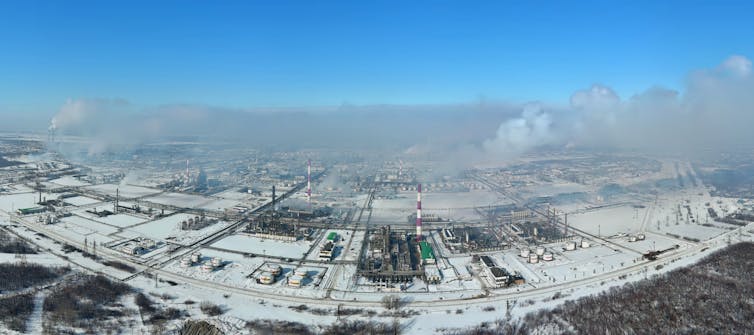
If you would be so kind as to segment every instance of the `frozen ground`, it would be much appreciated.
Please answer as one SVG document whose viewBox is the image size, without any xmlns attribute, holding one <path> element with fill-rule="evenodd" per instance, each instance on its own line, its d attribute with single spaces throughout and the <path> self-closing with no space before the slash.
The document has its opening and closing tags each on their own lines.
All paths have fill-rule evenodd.
<svg viewBox="0 0 754 335">
<path fill-rule="evenodd" d="M 160 204 L 173 206 L 187 208 L 194 208 L 210 202 L 213 199 L 202 196 L 189 194 L 179 193 L 164 193 L 159 195 L 147 198 L 144 200 Z"/>
<path fill-rule="evenodd" d="M 248 253 L 252 253 L 260 255 L 298 259 L 302 258 L 311 246 L 311 242 L 301 240 L 292 242 L 268 239 L 263 239 L 248 235 L 242 234 L 236 234 L 225 238 L 211 245 L 214 247 Z"/>
<path fill-rule="evenodd" d="M 82 181 L 79 180 L 71 176 L 64 176 L 57 179 L 52 180 L 49 182 L 62 186 L 74 186 L 74 187 L 90 185 L 89 183 Z"/>
<path fill-rule="evenodd" d="M 154 221 L 148 222 L 128 229 L 141 235 L 153 239 L 165 240 L 169 238 L 176 243 L 190 243 L 230 225 L 226 222 L 219 222 L 199 230 L 181 230 L 180 223 L 185 220 L 195 217 L 194 215 L 182 213 L 178 213 Z"/>
<path fill-rule="evenodd" d="M 86 188 L 100 194 L 107 195 L 112 197 L 116 197 L 116 193 L 119 193 L 120 197 L 124 199 L 133 198 L 139 198 L 155 194 L 162 192 L 161 190 L 157 189 L 148 188 L 139 186 L 128 185 L 110 184 L 99 184 L 101 185 L 88 186 Z"/>
<path fill-rule="evenodd" d="M 640 232 L 642 221 L 647 208 L 634 208 L 631 206 L 620 206 L 616 207 L 603 208 L 582 212 L 569 214 L 568 219 L 569 225 L 594 235 L 609 236 L 620 234 L 631 234 Z"/>
<path fill-rule="evenodd" d="M 39 193 L 16 193 L 14 194 L 8 194 L 0 195 L 0 210 L 8 212 L 22 208 L 28 208 L 40 206 L 36 203 L 39 201 Z M 41 192 L 43 193 L 41 195 L 43 199 L 53 199 L 57 198 L 58 194 Z"/>
<path fill-rule="evenodd" d="M 76 197 L 72 197 L 63 199 L 64 202 L 74 206 L 83 206 L 100 203 L 102 201 L 88 197 L 82 196 L 74 196 Z"/>
</svg>

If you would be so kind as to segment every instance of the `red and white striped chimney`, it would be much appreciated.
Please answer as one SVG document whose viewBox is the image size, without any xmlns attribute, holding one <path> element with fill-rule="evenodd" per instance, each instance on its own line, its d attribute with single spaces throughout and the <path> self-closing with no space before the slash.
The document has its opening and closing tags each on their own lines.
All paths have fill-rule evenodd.
<svg viewBox="0 0 754 335">
<path fill-rule="evenodd" d="M 421 205 L 421 184 L 418 184 L 417 193 L 417 207 L 416 228 L 416 238 L 417 242 L 420 242 L 422 238 L 422 226 Z"/>
<path fill-rule="evenodd" d="M 311 160 L 309 159 L 307 163 L 307 197 L 309 205 L 310 207 L 311 205 Z"/>
</svg>

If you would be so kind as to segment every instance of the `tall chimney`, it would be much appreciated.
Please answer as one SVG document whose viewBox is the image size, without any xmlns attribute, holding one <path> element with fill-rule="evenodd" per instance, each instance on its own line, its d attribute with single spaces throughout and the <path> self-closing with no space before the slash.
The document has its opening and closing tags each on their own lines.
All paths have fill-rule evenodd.
<svg viewBox="0 0 754 335">
<path fill-rule="evenodd" d="M 276 209 L 276 198 L 275 187 L 273 184 L 272 189 L 272 208 L 274 212 Z"/>
<path fill-rule="evenodd" d="M 116 188 L 116 197 L 115 201 L 114 212 L 117 214 L 119 210 L 119 190 L 120 189 Z"/>
<path fill-rule="evenodd" d="M 308 202 L 310 208 L 311 206 L 311 160 L 309 159 L 307 163 L 307 198 Z"/>
<path fill-rule="evenodd" d="M 418 184 L 417 193 L 417 207 L 416 228 L 416 242 L 420 242 L 422 238 L 422 226 L 421 205 L 421 184 Z"/>
</svg>

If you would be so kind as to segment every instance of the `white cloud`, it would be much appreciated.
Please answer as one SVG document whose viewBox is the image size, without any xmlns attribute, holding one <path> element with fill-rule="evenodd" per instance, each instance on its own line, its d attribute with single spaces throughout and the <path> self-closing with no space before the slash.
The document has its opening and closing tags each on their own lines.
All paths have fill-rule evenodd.
<svg viewBox="0 0 754 335">
<path fill-rule="evenodd" d="M 744 56 L 737 55 L 733 55 L 728 58 L 720 65 L 720 69 L 728 73 L 741 77 L 745 77 L 750 75 L 752 70 L 752 62 Z"/>
</svg>

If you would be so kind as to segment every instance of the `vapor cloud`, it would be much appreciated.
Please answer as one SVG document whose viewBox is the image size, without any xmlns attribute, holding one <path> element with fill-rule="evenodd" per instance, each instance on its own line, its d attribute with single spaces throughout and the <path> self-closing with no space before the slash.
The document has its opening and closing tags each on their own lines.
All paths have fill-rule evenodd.
<svg viewBox="0 0 754 335">
<path fill-rule="evenodd" d="M 683 91 L 679 92 L 661 87 L 653 87 L 626 100 L 621 99 L 610 87 L 597 84 L 589 88 L 577 90 L 572 94 L 569 106 L 548 108 L 525 106 L 519 117 L 507 120 L 501 123 L 494 137 L 483 142 L 487 155 L 514 156 L 541 146 L 578 146 L 644 150 L 642 151 L 688 153 L 698 150 L 721 149 L 741 145 L 754 140 L 754 133 L 749 129 L 754 122 L 754 82 L 751 70 L 751 60 L 734 54 L 716 67 L 694 71 L 689 74 Z"/>
<path fill-rule="evenodd" d="M 206 137 L 261 149 L 297 149 L 324 148 L 348 150 L 393 150 L 397 156 L 426 156 L 447 161 L 450 170 L 463 168 L 476 163 L 510 159 L 542 147 L 599 147 L 613 149 L 632 149 L 657 152 L 691 152 L 698 149 L 721 149 L 754 142 L 754 133 L 749 129 L 754 122 L 754 78 L 751 61 L 744 56 L 734 55 L 715 66 L 690 72 L 681 92 L 656 86 L 628 98 L 622 98 L 607 85 L 598 84 L 574 91 L 568 105 L 549 105 L 539 102 L 520 105 L 485 100 L 479 103 L 447 105 L 404 106 L 392 105 L 359 106 L 349 105 L 315 108 L 263 109 L 231 109 L 197 105 L 174 105 L 139 108 L 121 99 L 68 100 L 51 121 L 50 127 L 62 134 L 83 135 L 94 139 L 88 154 L 97 154 L 124 145 L 135 145 L 177 136 L 189 137 L 194 140 Z"/>
</svg>

